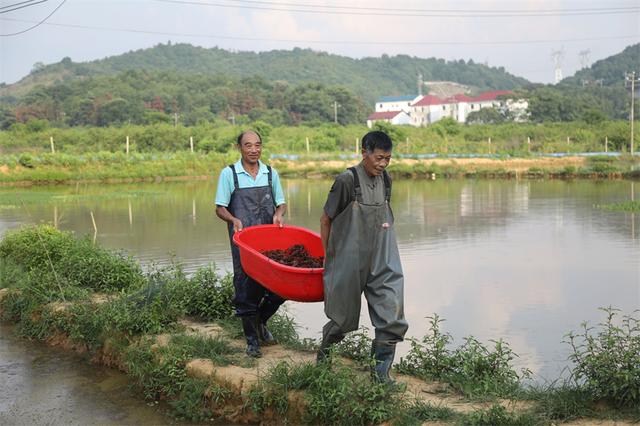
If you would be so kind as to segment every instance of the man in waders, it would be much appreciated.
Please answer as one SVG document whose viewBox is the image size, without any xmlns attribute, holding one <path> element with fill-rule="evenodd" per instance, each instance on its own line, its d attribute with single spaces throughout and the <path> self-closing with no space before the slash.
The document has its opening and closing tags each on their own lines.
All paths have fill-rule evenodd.
<svg viewBox="0 0 640 426">
<path fill-rule="evenodd" d="M 396 343 L 402 341 L 408 327 L 403 310 L 403 274 L 393 224 L 394 218 L 389 204 L 391 193 L 391 179 L 385 170 L 391 159 L 392 141 L 384 132 L 374 131 L 366 134 L 362 140 L 362 162 L 339 175 L 330 190 L 321 219 L 321 238 L 325 249 L 324 288 L 324 309 L 329 321 L 323 328 L 323 338 L 317 357 L 320 363 L 328 356 L 330 346 L 341 341 L 346 333 L 358 329 L 362 292 L 367 300 L 370 318 L 376 331 L 371 351 L 376 363 L 373 372 L 374 378 L 381 382 L 392 382 L 389 373 L 394 358 Z"/>
<path fill-rule="evenodd" d="M 235 292 L 233 301 L 237 316 L 241 317 L 244 334 L 247 342 L 246 354 L 252 357 L 261 357 L 260 344 L 267 345 L 276 343 L 266 326 L 268 320 L 285 300 L 266 289 L 246 274 L 241 267 L 239 250 L 233 243 L 232 239 L 234 232 L 239 232 L 246 227 L 263 224 L 283 224 L 283 218 L 286 208 L 283 192 L 277 172 L 260 161 L 262 146 L 262 140 L 256 131 L 245 131 L 237 137 L 237 147 L 241 154 L 241 159 L 234 164 L 224 168 L 220 174 L 215 201 L 217 217 L 227 222 L 234 270 L 233 282 Z"/>
</svg>

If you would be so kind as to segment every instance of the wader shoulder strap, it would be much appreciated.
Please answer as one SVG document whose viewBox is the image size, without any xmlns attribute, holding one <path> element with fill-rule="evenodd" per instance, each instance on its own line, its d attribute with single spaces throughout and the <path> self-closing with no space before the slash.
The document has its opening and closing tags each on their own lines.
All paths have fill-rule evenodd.
<svg viewBox="0 0 640 426">
<path fill-rule="evenodd" d="M 356 198 L 359 203 L 363 203 L 362 197 L 362 193 L 361 189 L 358 175 L 355 167 L 349 167 L 348 170 L 352 173 L 354 180 L 354 190 Z"/>
<path fill-rule="evenodd" d="M 271 191 L 272 199 L 274 206 L 276 206 L 275 193 L 273 186 L 272 179 L 272 169 L 270 165 L 267 165 L 268 173 L 268 184 Z"/>
<path fill-rule="evenodd" d="M 232 170 L 233 176 L 234 186 L 234 190 L 239 189 L 238 177 L 235 169 L 234 165 L 229 165 L 228 167 Z"/>
<path fill-rule="evenodd" d="M 383 170 L 383 176 L 385 188 L 385 198 L 387 202 L 390 202 L 391 196 L 391 179 L 389 175 L 386 170 Z"/>
</svg>

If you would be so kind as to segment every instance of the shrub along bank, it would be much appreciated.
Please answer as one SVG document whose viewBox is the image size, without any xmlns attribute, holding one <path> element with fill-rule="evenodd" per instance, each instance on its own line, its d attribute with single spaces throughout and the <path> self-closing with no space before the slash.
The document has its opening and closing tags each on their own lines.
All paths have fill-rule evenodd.
<svg viewBox="0 0 640 426">
<path fill-rule="evenodd" d="M 640 329 L 637 318 L 623 315 L 621 326 L 616 311 L 608 309 L 604 324 L 570 335 L 575 380 L 546 388 L 527 388 L 520 381 L 530 373 L 513 369 L 512 360 L 516 356 L 502 340 L 491 349 L 469 336 L 459 348 L 451 348 L 451 336 L 441 333 L 436 315 L 424 339 L 413 341 L 411 351 L 395 368 L 400 375 L 398 387 L 372 383 L 368 375 L 370 341 L 365 331 L 353 332 L 335 351 L 332 365 L 317 366 L 312 362 L 315 342 L 298 338 L 293 321 L 284 315 L 273 318 L 272 331 L 282 345 L 266 348 L 265 357 L 280 361 L 266 365 L 243 355 L 242 334 L 231 307 L 232 287 L 230 276 L 220 276 L 212 265 L 201 268 L 189 278 L 178 265 L 143 271 L 135 261 L 123 254 L 108 252 L 86 239 L 43 225 L 8 232 L 0 244 L 0 318 L 16 325 L 15 331 L 23 336 L 73 348 L 90 356 L 94 361 L 117 367 L 128 373 L 147 399 L 166 399 L 174 416 L 199 421 L 346 424 L 376 424 L 386 422 L 403 425 L 434 421 L 467 424 L 546 424 L 585 416 L 634 420 L 640 418 Z M 426 400 L 423 392 L 412 392 L 427 386 L 437 390 L 441 395 Z M 220 373 L 243 372 L 244 381 L 234 381 L 231 375 L 223 377 Z M 197 365 L 211 365 L 213 374 L 203 374 Z M 524 408 L 513 408 L 509 401 L 525 400 Z"/>
</svg>

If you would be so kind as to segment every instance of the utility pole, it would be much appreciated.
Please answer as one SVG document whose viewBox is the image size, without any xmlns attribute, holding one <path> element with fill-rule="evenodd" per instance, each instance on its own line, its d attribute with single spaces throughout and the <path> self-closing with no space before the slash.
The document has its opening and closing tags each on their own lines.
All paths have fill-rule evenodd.
<svg viewBox="0 0 640 426">
<path fill-rule="evenodd" d="M 174 128 L 178 127 L 177 126 L 178 116 L 177 112 L 174 112 Z"/>
<path fill-rule="evenodd" d="M 337 110 L 341 105 L 336 101 L 334 101 L 334 123 L 338 124 L 337 114 Z"/>
<path fill-rule="evenodd" d="M 625 85 L 631 89 L 631 100 L 630 123 L 630 153 L 633 157 L 634 153 L 634 112 L 635 104 L 634 106 L 635 90 L 636 84 L 640 83 L 640 79 L 636 78 L 636 74 L 634 70 L 630 73 L 625 73 Z"/>
</svg>

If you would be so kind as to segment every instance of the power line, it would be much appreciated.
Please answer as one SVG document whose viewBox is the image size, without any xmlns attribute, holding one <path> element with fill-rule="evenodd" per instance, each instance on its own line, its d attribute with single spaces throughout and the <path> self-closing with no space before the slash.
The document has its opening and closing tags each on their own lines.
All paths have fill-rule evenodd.
<svg viewBox="0 0 640 426">
<path fill-rule="evenodd" d="M 66 28 L 107 31 L 124 32 L 140 34 L 158 35 L 178 37 L 197 38 L 204 38 L 226 40 L 270 42 L 285 43 L 301 43 L 334 45 L 335 44 L 364 45 L 416 45 L 420 46 L 439 45 L 449 46 L 462 45 L 509 45 L 528 44 L 563 43 L 623 39 L 633 39 L 640 38 L 638 34 L 616 36 L 561 39 L 517 40 L 483 41 L 378 41 L 332 40 L 285 39 L 235 36 L 230 36 L 210 34 L 173 32 L 146 30 L 131 28 L 122 28 L 56 23 L 48 22 L 44 25 Z M 32 22 L 34 21 L 12 18 L 0 18 L 0 20 L 16 22 Z"/>
<path fill-rule="evenodd" d="M 584 12 L 597 12 L 617 10 L 626 11 L 639 9 L 639 7 L 633 6 L 627 6 L 600 8 L 564 9 L 538 9 L 534 12 L 528 11 L 521 9 L 494 9 L 490 10 L 480 9 L 433 9 L 393 8 L 348 6 L 324 5 L 299 3 L 273 2 L 257 0 L 226 0 L 232 2 L 256 4 L 263 4 L 275 6 L 280 6 L 313 7 L 317 8 L 334 9 L 365 10 L 395 11 L 414 12 L 433 12 L 438 13 L 442 12 L 461 13 L 477 13 L 481 14 L 492 13 L 561 13 Z"/>
<path fill-rule="evenodd" d="M 545 11 L 517 11 L 513 10 L 497 11 L 485 11 L 475 10 L 470 12 L 465 10 L 441 10 L 446 12 L 444 13 L 436 9 L 395 9 L 373 8 L 360 8 L 345 6 L 304 5 L 293 3 L 275 3 L 245 0 L 230 0 L 232 1 L 256 4 L 267 4 L 263 6 L 241 4 L 230 4 L 216 3 L 194 0 L 150 0 L 154 2 L 227 8 L 260 10 L 301 13 L 368 16 L 393 16 L 416 17 L 461 18 L 467 17 L 484 18 L 554 16 L 597 15 L 616 14 L 626 14 L 640 11 L 640 7 L 629 7 L 567 10 L 557 9 Z M 330 8 L 328 7 L 350 9 L 346 11 L 338 10 L 320 10 L 316 8 Z M 293 5 L 298 8 L 286 8 L 274 7 L 281 5 Z M 307 9 L 300 9 L 300 7 L 307 7 Z M 317 9 L 309 9 L 314 7 Z"/>
<path fill-rule="evenodd" d="M 28 1 L 24 1 L 20 2 L 5 6 L 0 7 L 0 10 L 14 7 L 15 6 L 21 5 L 26 3 L 30 3 L 36 0 L 26 0 Z"/>
<path fill-rule="evenodd" d="M 34 29 L 43 24 L 59 9 L 65 4 L 67 0 L 62 0 L 62 2 L 48 15 L 45 18 L 38 22 L 34 25 L 26 29 L 22 30 L 18 32 L 5 34 L 0 34 L 0 37 L 4 37 L 13 36 L 25 33 L 33 29 Z"/>
<path fill-rule="evenodd" d="M 8 13 L 17 10 L 25 8 L 36 5 L 42 3 L 49 1 L 47 0 L 40 0 L 38 1 L 26 2 L 30 4 L 23 4 L 23 5 L 15 7 L 11 9 L 5 10 L 0 10 L 0 14 Z M 2 9 L 9 7 L 11 7 L 12 6 L 7 6 Z M 12 5 L 16 6 L 17 4 Z"/>
</svg>

